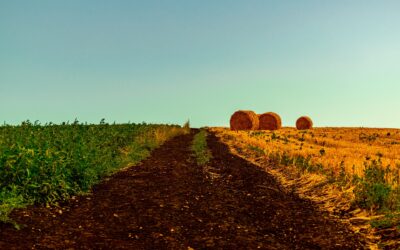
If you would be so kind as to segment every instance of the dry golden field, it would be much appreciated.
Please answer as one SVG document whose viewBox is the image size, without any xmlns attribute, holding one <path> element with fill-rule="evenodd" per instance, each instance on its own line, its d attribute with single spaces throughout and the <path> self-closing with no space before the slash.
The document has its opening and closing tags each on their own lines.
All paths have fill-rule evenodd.
<svg viewBox="0 0 400 250">
<path fill-rule="evenodd" d="M 232 131 L 226 128 L 213 128 L 212 130 L 221 136 L 227 139 L 247 146 L 260 151 L 260 153 L 266 156 L 282 157 L 285 156 L 296 159 L 298 157 L 303 158 L 311 164 L 333 173 L 331 174 L 338 175 L 344 172 L 347 176 L 352 176 L 356 175 L 362 177 L 364 174 L 365 166 L 374 160 L 382 162 L 379 165 L 387 171 L 385 177 L 387 182 L 394 186 L 399 185 L 400 165 L 400 129 L 345 128 L 315 128 L 311 130 L 300 130 L 286 127 L 276 131 Z"/>
<path fill-rule="evenodd" d="M 350 128 L 316 128 L 309 130 L 299 130 L 287 127 L 273 131 L 262 130 L 254 131 L 233 131 L 228 128 L 215 127 L 210 129 L 220 140 L 228 146 L 231 152 L 247 160 L 264 169 L 278 179 L 284 188 L 290 192 L 295 192 L 301 197 L 315 202 L 320 208 L 333 214 L 342 216 L 342 221 L 350 226 L 354 232 L 362 234 L 368 241 L 371 249 L 378 249 L 378 245 L 384 246 L 388 249 L 398 249 L 400 233 L 400 129 Z"/>
</svg>

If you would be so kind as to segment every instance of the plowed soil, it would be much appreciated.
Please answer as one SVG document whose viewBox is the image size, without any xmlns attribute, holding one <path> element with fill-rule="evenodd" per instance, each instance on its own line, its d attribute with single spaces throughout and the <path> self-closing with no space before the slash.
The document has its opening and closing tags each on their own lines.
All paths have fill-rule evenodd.
<svg viewBox="0 0 400 250">
<path fill-rule="evenodd" d="M 228 148 L 217 140 L 213 134 L 209 136 L 208 143 L 213 155 L 213 159 L 209 166 L 201 167 L 196 165 L 190 150 L 193 134 L 175 137 L 153 152 L 151 156 L 140 164 L 116 174 L 95 187 L 92 194 L 88 196 L 79 196 L 58 208 L 32 207 L 14 212 L 12 216 L 18 223 L 25 226 L 19 232 L 9 225 L 0 225 L 0 249 L 363 249 L 363 241 L 338 222 L 325 213 L 318 211 L 313 204 L 292 194 L 284 192 L 272 176 L 248 162 L 229 153 Z"/>
</svg>

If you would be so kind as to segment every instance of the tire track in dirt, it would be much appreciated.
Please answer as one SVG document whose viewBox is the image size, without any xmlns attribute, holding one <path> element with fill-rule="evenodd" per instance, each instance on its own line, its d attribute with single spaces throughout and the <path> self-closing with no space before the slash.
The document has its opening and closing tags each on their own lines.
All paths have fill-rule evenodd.
<svg viewBox="0 0 400 250">
<path fill-rule="evenodd" d="M 118 173 L 95 187 L 92 195 L 78 197 L 67 204 L 61 206 L 64 212 L 56 216 L 58 209 L 51 209 L 36 207 L 17 211 L 12 215 L 18 222 L 27 226 L 19 231 L 4 225 L 0 225 L 0 249 L 174 249 L 350 249 L 363 249 L 363 243 L 347 229 L 325 214 L 317 210 L 310 202 L 299 199 L 295 195 L 284 193 L 273 177 L 262 170 L 238 157 L 230 154 L 228 148 L 217 140 L 213 134 L 209 136 L 208 143 L 214 157 L 210 165 L 204 168 L 195 165 L 190 150 L 193 134 L 175 137 L 153 152 L 151 156 L 140 164 Z"/>
</svg>

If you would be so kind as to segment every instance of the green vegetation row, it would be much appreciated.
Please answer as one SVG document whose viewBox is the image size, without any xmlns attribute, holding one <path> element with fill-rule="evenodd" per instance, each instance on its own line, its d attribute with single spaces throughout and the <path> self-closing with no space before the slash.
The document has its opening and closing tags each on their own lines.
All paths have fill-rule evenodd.
<svg viewBox="0 0 400 250">
<path fill-rule="evenodd" d="M 203 166 L 208 164 L 211 158 L 211 153 L 207 146 L 207 137 L 208 135 L 206 130 L 200 130 L 194 137 L 191 148 L 194 153 L 194 155 L 199 166 Z"/>
<path fill-rule="evenodd" d="M 0 221 L 7 222 L 12 222 L 8 216 L 14 208 L 23 207 L 28 204 L 41 203 L 49 204 L 68 199 L 72 195 L 88 192 L 92 186 L 100 181 L 102 177 L 109 175 L 121 168 L 137 163 L 148 156 L 152 150 L 170 138 L 190 131 L 188 124 L 183 127 L 171 125 L 125 124 L 106 124 L 103 119 L 98 125 L 92 125 L 82 124 L 77 121 L 71 124 L 65 123 L 58 125 L 52 123 L 43 125 L 27 121 L 18 126 L 0 125 Z"/>
</svg>

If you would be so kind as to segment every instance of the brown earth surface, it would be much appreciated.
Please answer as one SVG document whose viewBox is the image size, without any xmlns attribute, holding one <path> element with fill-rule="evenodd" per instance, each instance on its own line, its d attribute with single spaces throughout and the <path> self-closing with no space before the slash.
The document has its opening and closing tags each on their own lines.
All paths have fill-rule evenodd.
<svg viewBox="0 0 400 250">
<path fill-rule="evenodd" d="M 15 211 L 12 215 L 13 219 L 25 227 L 18 231 L 9 225 L 0 225 L 0 249 L 364 249 L 364 241 L 326 213 L 319 211 L 311 202 L 299 198 L 294 194 L 286 193 L 272 176 L 254 165 L 229 153 L 229 149 L 212 134 L 208 139 L 208 145 L 213 155 L 213 161 L 206 167 L 200 167 L 196 165 L 190 150 L 193 134 L 175 137 L 153 152 L 151 156 L 140 164 L 120 172 L 94 187 L 92 195 L 79 196 L 58 207 L 46 208 L 37 206 Z"/>
</svg>

